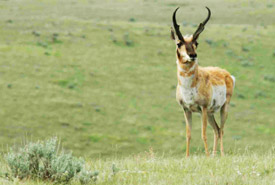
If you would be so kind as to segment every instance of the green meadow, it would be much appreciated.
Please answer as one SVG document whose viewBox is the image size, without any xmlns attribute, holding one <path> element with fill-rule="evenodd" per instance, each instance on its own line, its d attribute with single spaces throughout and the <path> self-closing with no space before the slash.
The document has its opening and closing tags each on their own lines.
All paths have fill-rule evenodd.
<svg viewBox="0 0 275 185">
<path fill-rule="evenodd" d="M 24 139 L 35 141 L 56 136 L 61 139 L 63 148 L 87 159 L 92 168 L 99 171 L 98 184 L 272 184 L 275 180 L 274 142 L 275 134 L 275 44 L 275 0 L 269 0 L 211 0 L 207 1 L 151 0 L 44 0 L 0 1 L 0 152 L 5 153 L 8 147 L 20 145 Z M 224 145 L 226 157 L 206 158 L 202 141 L 200 115 L 194 113 L 191 146 L 191 159 L 185 159 L 185 124 L 183 112 L 175 99 L 177 81 L 175 44 L 170 38 L 170 32 L 172 13 L 179 6 L 177 20 L 181 27 L 182 34 L 192 34 L 207 15 L 206 5 L 212 10 L 212 16 L 199 38 L 198 57 L 200 66 L 218 66 L 226 69 L 236 77 L 236 85 L 229 112 L 229 117 L 225 125 Z M 207 129 L 208 143 L 211 150 L 213 143 L 213 131 L 209 125 Z M 111 170 L 114 163 L 119 169 L 117 173 Z M 44 182 L 28 182 L 24 184 L 44 184 Z M 215 117 L 219 124 L 219 114 Z"/>
</svg>

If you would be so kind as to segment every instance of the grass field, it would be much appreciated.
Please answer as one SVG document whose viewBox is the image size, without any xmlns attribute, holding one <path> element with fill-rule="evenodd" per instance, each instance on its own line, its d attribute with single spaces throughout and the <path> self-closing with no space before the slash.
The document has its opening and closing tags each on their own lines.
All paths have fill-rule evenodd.
<svg viewBox="0 0 275 185">
<path fill-rule="evenodd" d="M 207 158 L 203 155 L 196 155 L 189 158 L 182 158 L 166 156 L 155 156 L 154 152 L 150 150 L 147 152 L 124 158 L 119 158 L 115 157 L 107 159 L 102 159 L 92 160 L 87 164 L 93 169 L 99 171 L 99 176 L 97 177 L 96 184 L 111 184 L 109 185 L 118 184 L 159 184 L 164 185 L 169 184 L 173 185 L 184 184 L 198 184 L 202 185 L 209 184 L 222 184 L 235 185 L 239 184 L 262 185 L 271 185 L 275 183 L 275 165 L 274 149 L 267 151 L 265 155 L 260 155 L 247 151 L 244 153 L 234 153 L 234 155 L 228 155 L 224 157 L 212 158 Z M 53 183 L 40 181 L 32 181 L 28 180 L 20 181 L 17 179 L 10 181 L 0 178 L 0 183 L 5 185 L 21 183 L 19 184 L 42 185 L 50 185 Z M 70 184 L 76 185 L 80 184 L 74 181 Z"/>
<path fill-rule="evenodd" d="M 256 0 L 246 1 L 226 0 L 222 1 L 212 0 L 206 3 L 201 1 L 179 1 L 175 0 L 159 1 L 93 0 L 89 1 L 63 0 L 30 0 L 18 1 L 0 1 L 0 103 L 0 151 L 5 152 L 7 147 L 21 142 L 26 137 L 32 140 L 43 139 L 55 136 L 61 138 L 64 148 L 95 162 L 99 171 L 106 171 L 108 165 L 114 162 L 120 164 L 125 170 L 146 172 L 141 183 L 164 184 L 185 170 L 184 164 L 201 166 L 192 163 L 198 159 L 203 163 L 209 163 L 214 175 L 208 174 L 199 179 L 198 184 L 213 184 L 216 180 L 224 184 L 243 184 L 262 184 L 274 181 L 274 171 L 263 177 L 255 177 L 255 183 L 251 180 L 249 175 L 239 176 L 235 170 L 248 165 L 247 169 L 252 169 L 254 163 L 258 165 L 261 174 L 265 165 L 274 165 L 274 153 L 266 155 L 274 145 L 275 79 L 275 24 L 275 0 Z M 203 144 L 200 134 L 200 115 L 194 115 L 191 146 L 191 155 L 196 155 L 189 160 L 183 159 L 185 148 L 185 130 L 183 113 L 175 100 L 176 77 L 175 46 L 170 37 L 171 15 L 177 6 L 181 7 L 178 13 L 178 21 L 181 25 L 182 32 L 192 34 L 198 25 L 207 15 L 204 5 L 212 9 L 212 17 L 199 39 L 198 57 L 201 66 L 217 66 L 225 68 L 236 77 L 236 86 L 229 113 L 229 118 L 225 126 L 224 142 L 226 158 L 208 159 L 203 158 Z M 146 160 L 136 167 L 135 160 L 127 156 L 148 151 L 151 147 L 157 154 L 166 156 L 154 161 L 152 174 Z M 203 171 L 187 172 L 186 179 L 175 178 L 174 184 L 183 183 L 192 177 L 198 178 Z M 207 132 L 209 145 L 212 146 L 212 129 L 209 125 Z M 142 173 L 123 181 L 129 185 L 142 175 Z M 116 175 L 114 182 L 118 183 L 125 175 Z M 246 157 L 246 150 L 252 151 L 253 155 Z M 234 161 L 246 161 L 234 167 Z M 227 176 L 233 173 L 233 182 Z M 156 172 L 163 165 L 163 171 Z M 164 167 L 171 164 L 171 169 Z M 227 165 L 219 166 L 219 162 Z M 147 172 L 153 176 L 146 176 Z"/>
</svg>

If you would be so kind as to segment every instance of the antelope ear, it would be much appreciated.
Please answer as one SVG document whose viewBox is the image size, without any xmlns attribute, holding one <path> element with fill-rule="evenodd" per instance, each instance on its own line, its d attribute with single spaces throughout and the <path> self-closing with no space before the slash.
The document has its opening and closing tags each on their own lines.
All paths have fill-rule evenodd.
<svg viewBox="0 0 275 185">
<path fill-rule="evenodd" d="M 171 28 L 171 35 L 170 35 L 172 40 L 175 40 L 176 39 L 175 34 L 175 33 L 172 27 Z"/>
<path fill-rule="evenodd" d="M 183 42 L 179 40 L 179 39 L 176 34 L 173 28 L 171 26 L 171 35 L 170 36 L 173 41 L 174 39 L 174 41 L 178 46 L 179 48 L 183 43 Z"/>
</svg>

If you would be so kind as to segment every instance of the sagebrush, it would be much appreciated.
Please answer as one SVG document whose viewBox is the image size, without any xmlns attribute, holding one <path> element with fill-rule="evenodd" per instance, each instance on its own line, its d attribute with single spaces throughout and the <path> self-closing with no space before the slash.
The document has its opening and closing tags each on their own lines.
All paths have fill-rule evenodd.
<svg viewBox="0 0 275 185">
<path fill-rule="evenodd" d="M 58 183 L 67 183 L 74 179 L 79 181 L 83 184 L 86 184 L 96 180 L 98 172 L 93 172 L 85 168 L 85 161 L 81 158 L 74 157 L 71 153 L 67 153 L 63 151 L 59 151 L 59 147 L 57 138 L 52 138 L 45 141 L 31 142 L 22 147 L 18 149 L 14 148 L 9 151 L 10 152 L 3 157 L 7 163 L 9 170 L 5 175 L 10 178 L 27 179 L 36 179 L 55 182 Z"/>
</svg>

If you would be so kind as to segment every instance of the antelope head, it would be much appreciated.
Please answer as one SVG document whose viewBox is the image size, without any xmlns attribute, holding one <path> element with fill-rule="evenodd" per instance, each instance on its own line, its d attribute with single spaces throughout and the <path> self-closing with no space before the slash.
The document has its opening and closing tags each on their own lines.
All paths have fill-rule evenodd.
<svg viewBox="0 0 275 185">
<path fill-rule="evenodd" d="M 197 57 L 196 50 L 198 46 L 198 42 L 197 41 L 200 34 L 204 29 L 204 27 L 210 18 L 211 14 L 211 12 L 209 8 L 207 6 L 206 8 L 208 11 L 208 15 L 206 19 L 202 22 L 194 33 L 193 35 L 183 37 L 179 29 L 180 26 L 177 24 L 176 17 L 176 13 L 179 8 L 179 7 L 174 11 L 172 19 L 174 28 L 175 29 L 171 28 L 171 37 L 175 42 L 177 46 L 177 56 L 178 60 L 182 63 L 192 63 L 196 61 Z"/>
</svg>

